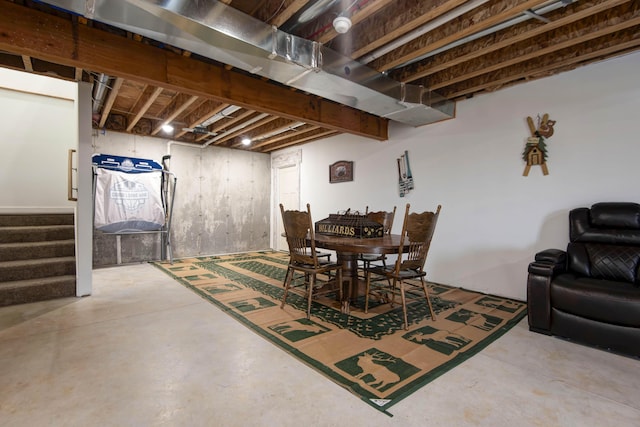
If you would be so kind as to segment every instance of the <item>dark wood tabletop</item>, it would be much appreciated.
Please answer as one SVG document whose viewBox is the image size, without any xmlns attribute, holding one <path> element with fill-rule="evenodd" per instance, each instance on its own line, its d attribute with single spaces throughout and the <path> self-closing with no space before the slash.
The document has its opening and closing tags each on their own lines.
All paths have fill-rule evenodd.
<svg viewBox="0 0 640 427">
<path fill-rule="evenodd" d="M 392 234 L 379 238 L 364 238 L 348 237 L 325 235 L 315 233 L 315 241 L 316 247 L 332 250 L 339 252 L 379 254 L 389 254 L 398 253 L 398 249 L 401 241 L 401 235 Z"/>
</svg>

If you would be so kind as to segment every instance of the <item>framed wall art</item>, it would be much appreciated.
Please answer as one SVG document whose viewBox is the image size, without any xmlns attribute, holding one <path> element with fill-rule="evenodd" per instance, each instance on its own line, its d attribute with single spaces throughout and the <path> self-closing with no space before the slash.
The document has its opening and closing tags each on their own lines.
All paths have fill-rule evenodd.
<svg viewBox="0 0 640 427">
<path fill-rule="evenodd" d="M 329 166 L 329 179 L 330 183 L 337 183 L 344 182 L 353 181 L 353 171 L 354 167 L 353 165 L 354 161 L 346 161 L 342 160 L 334 163 Z"/>
</svg>

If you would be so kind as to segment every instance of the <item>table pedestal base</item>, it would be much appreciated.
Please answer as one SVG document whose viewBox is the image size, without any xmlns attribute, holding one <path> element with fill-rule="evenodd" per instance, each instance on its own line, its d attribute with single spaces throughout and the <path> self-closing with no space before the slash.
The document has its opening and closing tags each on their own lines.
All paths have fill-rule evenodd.
<svg viewBox="0 0 640 427">
<path fill-rule="evenodd" d="M 342 276 L 343 282 L 346 286 L 343 285 L 343 313 L 345 304 L 348 310 L 348 304 L 356 301 L 359 295 L 364 294 L 365 288 L 365 283 L 359 280 L 358 273 L 358 253 L 342 252 L 337 252 L 337 260 L 342 266 Z"/>
</svg>

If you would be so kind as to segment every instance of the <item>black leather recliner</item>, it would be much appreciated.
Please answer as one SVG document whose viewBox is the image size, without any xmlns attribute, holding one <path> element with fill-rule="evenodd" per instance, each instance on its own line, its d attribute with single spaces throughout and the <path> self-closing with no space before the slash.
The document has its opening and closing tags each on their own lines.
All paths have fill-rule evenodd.
<svg viewBox="0 0 640 427">
<path fill-rule="evenodd" d="M 548 249 L 536 254 L 535 261 L 529 265 L 527 282 L 528 320 L 531 331 L 564 337 L 577 342 L 602 348 L 630 356 L 640 357 L 640 203 L 598 203 L 589 208 L 572 209 L 569 214 L 570 240 L 566 250 Z"/>
</svg>

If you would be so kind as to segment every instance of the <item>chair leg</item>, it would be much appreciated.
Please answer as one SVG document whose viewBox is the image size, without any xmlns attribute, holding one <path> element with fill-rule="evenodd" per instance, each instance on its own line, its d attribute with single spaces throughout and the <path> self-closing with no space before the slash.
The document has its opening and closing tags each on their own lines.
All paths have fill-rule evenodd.
<svg viewBox="0 0 640 427">
<path fill-rule="evenodd" d="M 397 279 L 395 278 L 393 279 L 393 283 L 391 286 L 391 300 L 390 305 L 392 309 L 395 303 L 396 292 L 397 284 Z"/>
<path fill-rule="evenodd" d="M 283 309 L 286 302 L 286 300 L 290 284 L 294 273 L 290 266 L 289 268 L 288 266 L 287 272 L 285 278 L 283 297 L 281 304 L 281 309 Z"/>
<path fill-rule="evenodd" d="M 403 312 L 404 324 L 404 329 L 406 330 L 410 329 L 408 327 L 408 320 L 407 309 L 405 293 L 404 287 L 404 283 L 401 279 L 400 284 L 400 289 Z"/>
<path fill-rule="evenodd" d="M 432 319 L 434 322 L 436 319 L 435 314 L 429 296 L 428 290 L 426 284 L 426 283 L 423 277 L 419 278 L 421 279 L 422 284 L 425 295 L 429 308 Z"/>
<path fill-rule="evenodd" d="M 369 300 L 370 286 L 371 272 L 367 270 L 366 275 L 366 279 L 365 298 L 365 308 L 364 312 L 368 314 L 368 304 Z"/>
<path fill-rule="evenodd" d="M 283 283 L 283 287 L 286 286 L 287 281 L 289 276 L 290 269 L 288 268 L 286 272 L 285 277 Z"/>
<path fill-rule="evenodd" d="M 313 291 L 315 284 L 315 274 L 311 274 L 309 280 L 309 285 L 307 291 L 308 298 L 307 313 L 307 319 L 310 319 L 311 304 L 312 304 Z"/>
<path fill-rule="evenodd" d="M 385 258 L 382 258 L 382 264 L 385 269 L 386 269 L 387 265 L 386 266 Z M 390 287 L 392 286 L 391 283 L 391 281 L 389 277 L 387 277 L 387 281 Z"/>
</svg>

